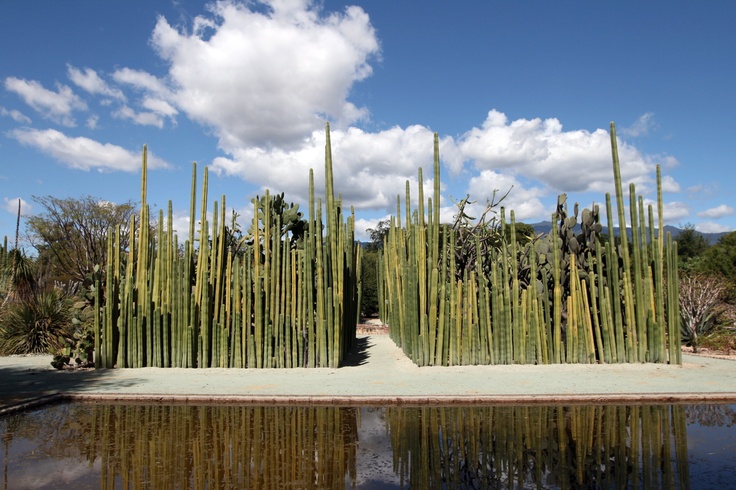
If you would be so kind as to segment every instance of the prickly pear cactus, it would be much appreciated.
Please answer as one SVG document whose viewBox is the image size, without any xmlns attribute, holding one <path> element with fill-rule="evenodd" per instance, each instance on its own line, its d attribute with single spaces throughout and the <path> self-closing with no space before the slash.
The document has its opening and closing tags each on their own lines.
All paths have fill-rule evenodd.
<svg viewBox="0 0 736 490">
<path fill-rule="evenodd" d="M 272 195 L 266 194 L 265 196 L 257 197 L 252 200 L 257 207 L 257 219 L 253 221 L 248 230 L 248 237 L 251 241 L 255 234 L 254 226 L 256 223 L 260 230 L 264 230 L 267 222 L 271 230 L 279 233 L 282 238 L 288 233 L 290 234 L 291 243 L 296 246 L 300 243 L 308 227 L 308 223 L 303 217 L 303 213 L 299 211 L 299 204 L 287 203 L 284 199 L 284 193 Z"/>
</svg>

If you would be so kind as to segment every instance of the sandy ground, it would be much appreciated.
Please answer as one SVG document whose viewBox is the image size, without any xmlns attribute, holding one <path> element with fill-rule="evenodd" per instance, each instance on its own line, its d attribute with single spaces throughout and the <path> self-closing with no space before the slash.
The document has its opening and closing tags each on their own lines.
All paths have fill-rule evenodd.
<svg viewBox="0 0 736 490">
<path fill-rule="evenodd" d="M 359 336 L 343 367 L 307 369 L 195 369 L 160 368 L 59 371 L 50 366 L 51 356 L 20 356 L 0 357 L 0 413 L 31 403 L 62 398 L 157 402 L 282 404 L 287 403 L 349 405 L 510 403 L 515 404 L 548 403 L 673 402 L 736 401 L 736 361 L 684 354 L 682 367 L 659 364 L 462 366 L 454 367 L 416 367 L 386 335 L 378 332 Z"/>
</svg>

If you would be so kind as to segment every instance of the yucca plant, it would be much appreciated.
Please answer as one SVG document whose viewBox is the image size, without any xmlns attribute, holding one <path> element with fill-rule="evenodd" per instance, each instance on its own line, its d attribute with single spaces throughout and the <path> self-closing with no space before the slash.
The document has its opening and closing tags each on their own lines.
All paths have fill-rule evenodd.
<svg viewBox="0 0 736 490">
<path fill-rule="evenodd" d="M 8 303 L 4 306 L 0 319 L 0 355 L 22 354 L 52 353 L 63 347 L 65 338 L 69 337 L 72 333 L 71 303 L 63 292 L 55 289 L 47 292 L 41 292 L 25 300 Z"/>
<path fill-rule="evenodd" d="M 11 302 L 31 300 L 38 290 L 38 285 L 36 269 L 33 259 L 29 258 L 20 249 L 11 249 L 7 251 L 3 250 L 2 258 L 0 261 L 0 292 L 3 296 L 2 305 Z"/>
</svg>

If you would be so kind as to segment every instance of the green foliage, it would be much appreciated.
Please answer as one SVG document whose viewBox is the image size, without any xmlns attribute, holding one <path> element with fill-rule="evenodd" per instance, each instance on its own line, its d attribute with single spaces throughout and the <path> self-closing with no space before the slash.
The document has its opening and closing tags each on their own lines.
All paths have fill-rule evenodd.
<svg viewBox="0 0 736 490">
<path fill-rule="evenodd" d="M 56 369 L 63 369 L 69 367 L 94 367 L 95 333 L 95 315 L 100 306 L 96 304 L 97 294 L 95 285 L 99 283 L 101 276 L 99 267 L 97 267 L 86 282 L 92 285 L 86 288 L 84 286 L 70 302 L 71 328 L 68 335 L 63 339 L 63 346 L 57 350 L 51 363 Z"/>
<path fill-rule="evenodd" d="M 366 248 L 369 250 L 379 250 L 383 248 L 383 243 L 386 236 L 387 236 L 390 229 L 390 219 L 384 219 L 386 220 L 381 220 L 377 223 L 376 228 L 370 228 L 366 230 L 369 236 L 371 241 Z"/>
<path fill-rule="evenodd" d="M 736 351 L 736 329 L 732 324 L 729 326 L 718 326 L 714 328 L 709 332 L 699 338 L 699 343 L 700 347 L 712 350 L 726 352 L 732 352 Z"/>
<path fill-rule="evenodd" d="M 7 303 L 0 314 L 0 355 L 43 353 L 52 353 L 64 346 L 64 339 L 72 335 L 72 319 L 70 313 L 70 302 L 64 293 L 55 289 L 47 292 L 41 292 L 29 299 L 17 302 Z"/>
<path fill-rule="evenodd" d="M 533 241 L 538 237 L 533 226 L 532 225 L 519 222 L 515 224 L 515 237 L 516 241 L 519 246 L 523 246 Z M 507 227 L 506 230 L 505 236 L 507 243 L 511 243 L 511 227 Z"/>
<path fill-rule="evenodd" d="M 501 206 L 503 200 L 507 197 L 511 189 L 502 195 L 495 192 L 490 200 L 486 202 L 486 206 L 480 217 L 476 218 L 468 215 L 466 211 L 467 206 L 476 203 L 468 196 L 456 203 L 457 211 L 453 224 L 450 228 L 443 226 L 440 230 L 440 238 L 453 240 L 456 269 L 456 277 L 459 279 L 476 268 L 476 263 L 480 261 L 482 270 L 489 274 L 493 263 L 496 259 L 494 253 L 500 252 L 505 244 L 510 245 L 513 234 L 517 244 L 521 247 L 535 241 L 537 237 L 532 225 L 517 223 L 513 229 L 505 224 L 505 211 Z"/>
<path fill-rule="evenodd" d="M 677 236 L 678 250 L 678 265 L 680 270 L 695 272 L 701 270 L 701 259 L 703 254 L 707 251 L 710 246 L 705 237 L 697 232 L 692 224 L 688 223 L 683 226 L 681 233 Z"/>
<path fill-rule="evenodd" d="M 531 270 L 529 263 L 531 252 L 528 248 L 533 247 L 537 263 L 537 286 L 540 291 L 545 287 L 552 293 L 554 276 L 553 271 L 555 265 L 553 259 L 556 251 L 561 276 L 560 281 L 562 285 L 564 295 L 570 291 L 570 277 L 569 272 L 574 255 L 579 279 L 584 279 L 588 278 L 588 271 L 593 264 L 588 262 L 595 252 L 596 244 L 602 244 L 600 234 L 602 230 L 599 208 L 596 204 L 592 210 L 585 208 L 582 212 L 580 232 L 576 233 L 574 229 L 578 222 L 579 208 L 576 202 L 573 208 L 573 214 L 568 216 L 567 198 L 566 194 L 561 194 L 558 198 L 557 210 L 553 217 L 553 224 L 556 228 L 555 233 L 551 233 L 538 237 L 526 247 L 519 258 L 520 279 L 525 287 L 532 282 L 528 276 Z M 618 261 L 616 257 L 609 257 L 609 261 L 618 268 Z"/>
<path fill-rule="evenodd" d="M 699 264 L 699 270 L 703 272 L 719 273 L 729 278 L 736 278 L 736 232 L 732 232 L 721 237 L 717 243 L 706 250 L 701 256 Z"/>
<path fill-rule="evenodd" d="M 677 237 L 678 247 L 678 259 L 685 261 L 699 256 L 709 248 L 708 242 L 704 236 L 696 231 L 694 227 L 691 223 L 686 223 Z"/>
<path fill-rule="evenodd" d="M 50 282 L 84 281 L 96 265 L 100 265 L 104 268 L 107 262 L 107 235 L 109 229 L 119 226 L 121 230 L 121 249 L 127 249 L 130 235 L 129 230 L 130 218 L 136 214 L 136 205 L 131 201 L 120 204 L 115 204 L 90 196 L 63 199 L 50 196 L 38 197 L 34 195 L 33 200 L 40 205 L 43 211 L 26 219 L 26 229 L 33 245 L 37 249 L 39 262 L 48 272 Z"/>
<path fill-rule="evenodd" d="M 361 262 L 361 278 L 362 282 L 361 293 L 361 311 L 364 316 L 369 317 L 373 317 L 379 313 L 378 282 L 378 270 L 380 254 L 378 250 L 368 248 L 362 255 Z"/>
<path fill-rule="evenodd" d="M 499 197 L 496 191 L 494 191 L 483 212 L 477 219 L 466 213 L 466 207 L 471 204 L 475 204 L 468 195 L 456 204 L 457 210 L 451 229 L 444 228 L 440 230 L 440 236 L 444 239 L 448 239 L 452 244 L 456 269 L 455 276 L 459 279 L 476 268 L 476 263 L 480 261 L 483 271 L 490 272 L 490 262 L 493 256 L 491 252 L 499 249 L 504 241 L 504 232 L 502 228 L 502 219 L 497 209 L 508 195 L 511 189 Z"/>
</svg>

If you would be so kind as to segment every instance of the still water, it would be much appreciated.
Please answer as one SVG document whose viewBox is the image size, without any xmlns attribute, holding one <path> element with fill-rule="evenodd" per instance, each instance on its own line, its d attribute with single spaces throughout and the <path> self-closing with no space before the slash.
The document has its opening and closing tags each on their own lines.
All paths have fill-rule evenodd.
<svg viewBox="0 0 736 490">
<path fill-rule="evenodd" d="M 547 406 L 419 407 L 352 407 L 139 405 L 68 403 L 0 418 L 3 489 L 43 488 L 149 488 L 156 489 L 219 488 L 327 489 L 360 488 L 398 489 L 403 488 L 733 488 L 736 471 L 736 405 Z"/>
</svg>

